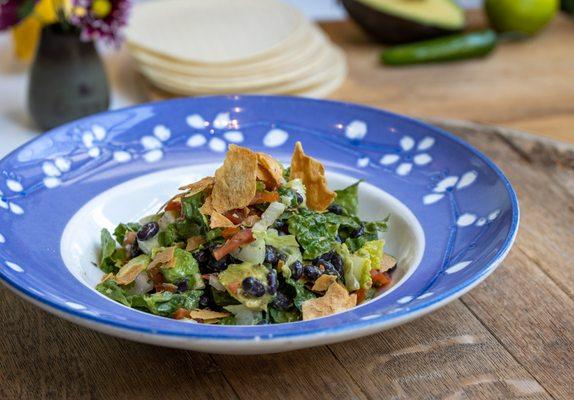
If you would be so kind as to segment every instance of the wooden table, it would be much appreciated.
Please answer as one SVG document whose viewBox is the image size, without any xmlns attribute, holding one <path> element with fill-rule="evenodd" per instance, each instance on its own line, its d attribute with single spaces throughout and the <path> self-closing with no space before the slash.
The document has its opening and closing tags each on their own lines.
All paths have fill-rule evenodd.
<svg viewBox="0 0 574 400">
<path fill-rule="evenodd" d="M 0 288 L 1 339 L 0 344 L 0 399 L 122 399 L 215 398 L 266 399 L 300 398 L 377 399 L 500 399 L 517 398 L 574 400 L 574 147 L 503 129 L 468 123 L 434 121 L 467 140 L 489 155 L 504 170 L 518 191 L 522 212 L 521 228 L 514 248 L 496 272 L 473 291 L 432 314 L 392 330 L 349 342 L 282 354 L 261 356 L 222 356 L 167 349 L 125 341 L 84 329 L 52 316 L 28 304 L 4 288 Z M 411 114 L 472 119 L 522 127 L 543 127 L 544 133 L 568 140 L 568 131 L 574 124 L 574 52 L 564 53 L 574 40 L 574 26 L 560 18 L 545 35 L 528 43 L 507 46 L 489 60 L 464 63 L 454 66 L 393 70 L 377 67 L 375 46 L 367 42 L 351 24 L 333 25 L 326 27 L 348 51 L 351 67 L 351 78 L 335 96 Z M 539 51 L 527 57 L 524 48 Z M 499 71 L 496 77 L 484 70 Z"/>
<path fill-rule="evenodd" d="M 574 142 L 574 20 L 560 14 L 542 34 L 530 40 L 513 43 L 503 43 L 489 58 L 448 64 L 429 65 L 401 68 L 382 67 L 378 59 L 381 47 L 374 44 L 353 24 L 347 22 L 327 24 L 323 26 L 337 44 L 342 46 L 346 53 L 350 71 L 347 81 L 332 97 L 338 99 L 366 104 L 417 117 L 434 117 L 462 119 L 504 126 L 544 135 L 560 140 Z M 471 17 L 472 25 L 477 28 L 486 25 L 481 14 L 473 13 Z"/>
</svg>

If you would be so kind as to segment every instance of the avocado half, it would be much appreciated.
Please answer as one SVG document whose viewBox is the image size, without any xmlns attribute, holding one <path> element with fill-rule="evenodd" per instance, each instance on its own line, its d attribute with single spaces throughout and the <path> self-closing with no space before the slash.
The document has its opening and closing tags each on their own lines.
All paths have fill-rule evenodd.
<svg viewBox="0 0 574 400">
<path fill-rule="evenodd" d="M 464 11 L 455 3 L 451 0 L 341 0 L 344 6 L 352 19 L 356 22 L 369 34 L 379 41 L 385 44 L 398 44 L 418 41 L 459 32 L 465 27 L 466 22 Z"/>
</svg>

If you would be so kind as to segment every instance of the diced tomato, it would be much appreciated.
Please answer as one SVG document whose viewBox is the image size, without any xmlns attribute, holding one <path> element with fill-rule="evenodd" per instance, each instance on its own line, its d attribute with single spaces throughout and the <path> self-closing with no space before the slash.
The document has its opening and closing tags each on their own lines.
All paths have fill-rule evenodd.
<svg viewBox="0 0 574 400">
<path fill-rule="evenodd" d="M 181 201 L 171 201 L 166 205 L 165 210 L 166 211 L 177 211 L 179 214 L 181 211 Z"/>
<path fill-rule="evenodd" d="M 264 203 L 269 203 L 274 202 L 279 200 L 279 193 L 277 192 L 272 192 L 264 191 L 262 192 L 257 192 L 252 200 L 251 199 L 250 205 L 252 205 Z"/>
<path fill-rule="evenodd" d="M 240 228 L 238 227 L 227 227 L 229 228 L 224 228 L 222 232 L 222 236 L 226 239 L 230 238 L 239 232 Z"/>
<path fill-rule="evenodd" d="M 214 258 L 218 261 L 234 250 L 245 244 L 252 243 L 255 239 L 253 236 L 251 229 L 245 229 L 238 232 L 229 239 L 221 246 L 217 248 L 213 251 Z"/>
<path fill-rule="evenodd" d="M 178 308 L 173 314 L 173 318 L 176 319 L 183 319 L 189 317 L 189 310 L 187 310 L 184 308 Z"/>
<path fill-rule="evenodd" d="M 234 294 L 237 294 L 238 288 L 239 290 L 240 283 L 238 282 L 233 282 L 229 284 L 228 287 L 227 287 L 230 292 Z"/>
<path fill-rule="evenodd" d="M 234 224 L 240 224 L 247 216 L 249 212 L 248 210 L 244 209 L 236 209 L 228 211 L 223 215 L 228 219 Z"/>
<path fill-rule="evenodd" d="M 377 270 L 371 270 L 370 273 L 372 278 L 373 284 L 374 287 L 379 288 L 383 286 L 388 285 L 391 281 L 391 279 L 388 273 L 379 271 Z"/>
<path fill-rule="evenodd" d="M 357 304 L 358 304 L 362 303 L 365 299 L 367 290 L 365 289 L 360 289 L 356 291 L 357 299 Z"/>
</svg>

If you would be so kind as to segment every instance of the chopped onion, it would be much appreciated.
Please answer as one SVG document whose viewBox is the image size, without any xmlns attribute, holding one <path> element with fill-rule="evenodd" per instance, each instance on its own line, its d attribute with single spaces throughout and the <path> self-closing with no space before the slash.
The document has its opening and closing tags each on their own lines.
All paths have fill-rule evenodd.
<svg viewBox="0 0 574 400">
<path fill-rule="evenodd" d="M 137 275 L 134 281 L 134 286 L 129 290 L 129 294 L 144 294 L 150 291 L 153 287 L 153 283 L 149 279 L 147 273 L 144 271 Z"/>
<path fill-rule="evenodd" d="M 221 283 L 216 275 L 217 274 L 210 274 L 209 277 L 208 281 L 210 286 L 219 291 L 224 291 L 226 290 L 224 286 Z"/>
<path fill-rule="evenodd" d="M 247 262 L 254 264 L 260 264 L 264 262 L 265 256 L 265 241 L 261 238 L 257 238 L 256 240 L 248 244 L 242 246 L 232 251 L 231 254 L 234 257 L 242 261 Z"/>
<path fill-rule="evenodd" d="M 268 227 L 272 225 L 283 213 L 287 207 L 283 203 L 277 202 L 272 202 L 268 207 L 263 213 L 261 217 L 261 220 L 254 224 L 252 230 L 255 232 L 262 232 L 266 231 Z"/>
<path fill-rule="evenodd" d="M 165 211 L 159 220 L 158 219 L 158 224 L 160 228 L 161 231 L 163 231 L 168 228 L 166 227 L 170 224 L 176 221 L 178 213 L 175 211 L 166 211 L 166 213 Z"/>
</svg>

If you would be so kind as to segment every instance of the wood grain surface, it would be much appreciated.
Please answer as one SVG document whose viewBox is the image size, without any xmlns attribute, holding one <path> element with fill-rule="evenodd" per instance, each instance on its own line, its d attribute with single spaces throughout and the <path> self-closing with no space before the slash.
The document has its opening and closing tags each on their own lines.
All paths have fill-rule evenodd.
<svg viewBox="0 0 574 400">
<path fill-rule="evenodd" d="M 258 356 L 211 355 L 144 345 L 97 333 L 54 317 L 23 301 L 4 287 L 0 288 L 0 316 L 2 323 L 2 339 L 0 343 L 0 399 L 253 399 L 513 399 L 574 399 L 574 351 L 574 229 L 574 146 L 557 143 L 510 130 L 463 122 L 432 120 L 437 124 L 466 139 L 488 155 L 505 171 L 519 193 L 522 215 L 521 227 L 515 246 L 501 266 L 483 283 L 468 294 L 432 314 L 391 330 L 353 341 L 281 354 Z"/>
<path fill-rule="evenodd" d="M 380 64 L 379 55 L 383 47 L 374 43 L 358 29 L 356 25 L 349 22 L 328 23 L 322 25 L 334 42 L 345 50 L 349 66 L 349 75 L 344 85 L 330 97 L 370 105 L 413 116 L 462 119 L 504 126 L 544 135 L 558 140 L 574 142 L 574 19 L 559 15 L 541 35 L 525 41 L 501 43 L 490 57 L 459 62 L 403 67 L 386 67 Z M 482 13 L 474 12 L 470 15 L 474 29 L 487 26 Z"/>
</svg>

